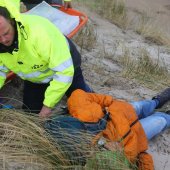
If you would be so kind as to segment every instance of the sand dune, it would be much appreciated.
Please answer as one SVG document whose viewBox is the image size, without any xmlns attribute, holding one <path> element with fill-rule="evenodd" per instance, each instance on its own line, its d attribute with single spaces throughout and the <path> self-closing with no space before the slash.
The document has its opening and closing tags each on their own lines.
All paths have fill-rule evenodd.
<svg viewBox="0 0 170 170">
<path fill-rule="evenodd" d="M 126 5 L 130 11 L 134 13 L 141 12 L 147 13 L 147 14 L 155 20 L 157 25 L 159 28 L 164 30 L 165 32 L 170 33 L 170 1 L 168 0 L 125 0 Z"/>
</svg>

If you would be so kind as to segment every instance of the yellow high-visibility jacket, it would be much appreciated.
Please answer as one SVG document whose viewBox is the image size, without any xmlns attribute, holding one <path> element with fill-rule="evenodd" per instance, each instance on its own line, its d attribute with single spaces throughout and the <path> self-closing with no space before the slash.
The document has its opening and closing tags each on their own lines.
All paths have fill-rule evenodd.
<svg viewBox="0 0 170 170">
<path fill-rule="evenodd" d="M 16 74 L 22 78 L 22 79 L 37 83 L 46 83 L 51 82 L 45 93 L 45 98 L 43 104 L 49 107 L 53 107 L 63 96 L 67 90 L 71 85 L 74 73 L 74 68 L 72 59 L 68 43 L 66 39 L 63 35 L 51 22 L 46 19 L 39 16 L 28 15 L 19 13 L 19 7 L 16 3 L 20 1 L 10 0 L 1 0 L 0 5 L 5 7 L 10 11 L 11 17 L 15 19 L 17 27 L 18 37 L 18 48 L 11 53 L 5 52 L 0 52 L 0 88 L 2 87 L 6 78 L 7 73 L 11 70 Z"/>
</svg>

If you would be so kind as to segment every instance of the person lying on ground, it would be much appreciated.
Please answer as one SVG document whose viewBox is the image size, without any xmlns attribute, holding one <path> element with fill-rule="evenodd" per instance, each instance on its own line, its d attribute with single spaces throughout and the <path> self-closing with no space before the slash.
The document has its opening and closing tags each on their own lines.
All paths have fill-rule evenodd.
<svg viewBox="0 0 170 170">
<path fill-rule="evenodd" d="M 88 93 L 83 91 L 79 89 L 74 91 L 71 95 L 68 100 L 68 110 L 72 117 L 68 116 L 54 119 L 46 122 L 45 127 L 52 133 L 54 137 L 59 138 L 54 132 L 58 131 L 57 128 L 64 128 L 70 135 L 73 130 L 82 131 L 82 130 L 96 135 L 94 142 L 104 146 L 106 148 L 113 151 L 115 150 L 114 143 L 116 143 L 123 148 L 125 154 L 130 162 L 134 163 L 137 162 L 139 169 L 153 170 L 154 168 L 152 157 L 146 152 L 148 148 L 148 140 L 150 140 L 155 136 L 159 134 L 164 130 L 170 127 L 170 115 L 166 113 L 155 111 L 154 110 L 159 108 L 168 101 L 170 100 L 170 87 L 163 91 L 163 92 L 156 96 L 151 100 L 147 100 L 131 102 L 130 103 L 120 100 L 113 98 L 112 96 L 93 93 Z"/>
<path fill-rule="evenodd" d="M 4 84 L 6 77 L 10 70 L 12 71 L 24 80 L 23 101 L 23 109 L 35 113 L 39 113 L 40 116 L 45 117 L 50 115 L 52 109 L 61 99 L 65 95 L 69 97 L 73 90 L 80 88 L 81 89 L 91 92 L 91 90 L 85 82 L 81 68 L 81 57 L 72 41 L 64 36 L 55 25 L 43 17 L 32 15 L 20 14 L 18 9 L 11 0 L 2 0 L 0 3 L 0 89 Z"/>
</svg>

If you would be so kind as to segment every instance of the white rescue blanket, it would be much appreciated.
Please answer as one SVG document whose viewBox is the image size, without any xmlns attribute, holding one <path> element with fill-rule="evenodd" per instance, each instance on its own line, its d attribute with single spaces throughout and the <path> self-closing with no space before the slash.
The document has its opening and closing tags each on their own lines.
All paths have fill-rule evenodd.
<svg viewBox="0 0 170 170">
<path fill-rule="evenodd" d="M 73 16 L 61 11 L 58 9 L 53 7 L 44 1 L 43 2 L 37 5 L 27 12 L 26 13 L 26 14 L 37 15 L 44 17 L 51 21 L 56 27 L 58 27 L 63 34 L 66 35 L 70 34 L 79 24 L 79 16 Z"/>
</svg>

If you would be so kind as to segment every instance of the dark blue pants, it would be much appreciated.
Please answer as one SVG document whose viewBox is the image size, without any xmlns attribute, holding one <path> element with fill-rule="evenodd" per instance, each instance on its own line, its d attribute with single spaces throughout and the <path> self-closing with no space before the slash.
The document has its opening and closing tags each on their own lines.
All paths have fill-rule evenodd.
<svg viewBox="0 0 170 170">
<path fill-rule="evenodd" d="M 55 4 L 60 5 L 64 4 L 62 2 L 62 0 L 22 0 L 22 3 L 23 1 L 26 6 L 28 10 L 29 10 L 34 7 L 38 4 L 44 1 L 45 1 L 50 4 Z"/>
</svg>

